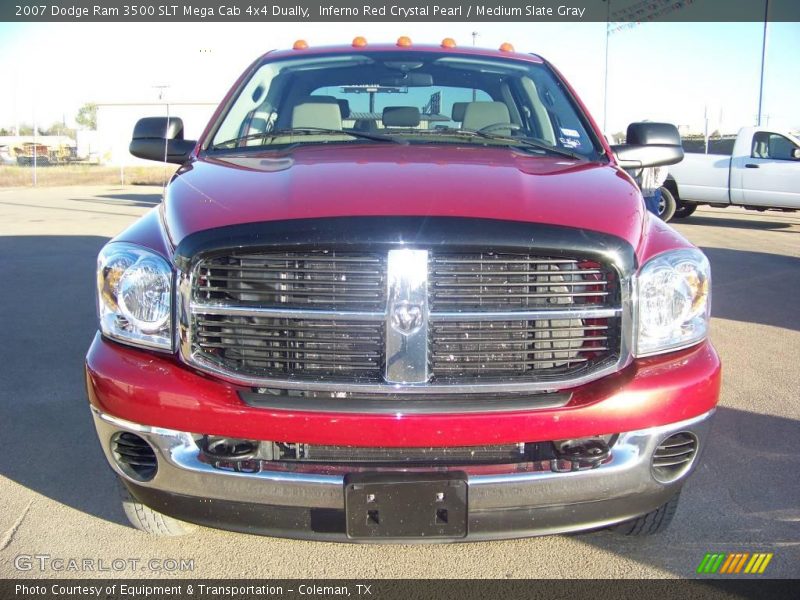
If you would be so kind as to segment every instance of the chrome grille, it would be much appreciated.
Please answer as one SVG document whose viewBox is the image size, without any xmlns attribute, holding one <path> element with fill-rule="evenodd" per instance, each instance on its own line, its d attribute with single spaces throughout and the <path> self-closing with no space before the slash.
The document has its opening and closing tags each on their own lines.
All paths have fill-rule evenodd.
<svg viewBox="0 0 800 600">
<path fill-rule="evenodd" d="M 238 304 L 298 308 L 321 307 L 346 310 L 381 310 L 385 303 L 385 255 L 368 253 L 311 251 L 307 252 L 277 252 L 253 254 L 236 254 L 204 260 L 197 272 L 194 293 L 197 300 L 233 301 Z"/>
<path fill-rule="evenodd" d="M 380 323 L 366 323 L 358 321 L 300 319 L 197 314 L 195 318 L 194 345 L 206 358 L 231 371 L 252 376 L 276 377 L 287 376 L 317 378 L 323 376 L 377 379 L 381 373 L 383 349 L 383 331 Z"/>
<path fill-rule="evenodd" d="M 436 254 L 431 261 L 429 280 L 431 311 L 484 310 L 520 310 L 568 305 L 589 306 L 604 306 L 611 300 L 609 284 L 615 274 L 596 262 L 567 258 L 542 257 L 526 253 L 448 253 Z"/>
<path fill-rule="evenodd" d="M 391 382 L 419 385 L 430 393 L 449 394 L 467 391 L 484 394 L 493 389 L 533 392 L 557 389 L 560 384 L 576 384 L 612 371 L 623 362 L 622 285 L 614 268 L 596 261 L 528 252 L 460 252 L 429 250 L 414 254 L 415 261 L 401 261 L 400 268 L 421 279 L 428 305 L 410 306 L 406 299 L 394 300 L 390 290 L 397 275 L 385 252 L 358 252 L 324 249 L 309 251 L 237 251 L 196 259 L 182 295 L 186 304 L 183 353 L 198 365 L 255 388 L 265 385 L 318 391 L 398 394 Z M 421 352 L 427 379 L 390 379 L 387 357 L 391 337 L 402 352 L 410 352 L 409 333 L 398 334 L 393 316 L 399 306 L 409 318 L 415 309 L 425 315 L 426 334 L 413 353 Z"/>
</svg>

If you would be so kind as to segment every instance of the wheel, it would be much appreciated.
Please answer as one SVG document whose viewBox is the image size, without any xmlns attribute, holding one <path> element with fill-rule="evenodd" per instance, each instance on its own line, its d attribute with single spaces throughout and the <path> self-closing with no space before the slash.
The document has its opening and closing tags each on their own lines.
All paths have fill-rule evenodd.
<svg viewBox="0 0 800 600">
<path fill-rule="evenodd" d="M 685 218 L 690 216 L 694 213 L 698 206 L 697 204 L 690 204 L 679 202 L 674 213 L 673 218 Z"/>
<path fill-rule="evenodd" d="M 673 518 L 678 506 L 680 494 L 679 492 L 665 504 L 653 511 L 639 517 L 622 523 L 612 527 L 612 531 L 627 536 L 645 536 L 660 533 L 667 529 Z"/>
<path fill-rule="evenodd" d="M 670 190 L 662 186 L 660 189 L 660 198 L 658 208 L 658 215 L 663 221 L 668 222 L 673 218 L 676 210 L 676 201 Z"/>
<path fill-rule="evenodd" d="M 166 537 L 172 537 L 186 535 L 192 533 L 197 529 L 196 525 L 175 519 L 159 512 L 139 502 L 132 496 L 127 488 L 120 481 L 119 485 L 123 510 L 130 523 L 137 529 L 151 535 Z"/>
</svg>

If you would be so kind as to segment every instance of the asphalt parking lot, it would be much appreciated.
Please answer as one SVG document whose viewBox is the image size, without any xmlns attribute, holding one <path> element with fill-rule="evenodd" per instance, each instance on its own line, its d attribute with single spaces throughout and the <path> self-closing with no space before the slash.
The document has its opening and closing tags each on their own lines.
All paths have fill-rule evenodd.
<svg viewBox="0 0 800 600">
<path fill-rule="evenodd" d="M 96 329 L 93 284 L 95 255 L 106 241 L 160 201 L 160 187 L 68 187 L 35 189 L 0 189 L 0 462 L 0 577 L 168 576 L 173 577 L 350 577 L 367 579 L 381 577 L 513 577 L 691 577 L 705 552 L 774 552 L 767 574 L 776 577 L 800 577 L 800 479 L 796 470 L 800 433 L 800 378 L 796 362 L 800 348 L 800 215 L 789 213 L 754 213 L 733 209 L 699 209 L 692 218 L 677 222 L 676 228 L 707 252 L 713 268 L 713 339 L 724 361 L 723 393 L 712 436 L 701 465 L 685 488 L 677 517 L 667 533 L 644 540 L 624 539 L 606 532 L 486 543 L 412 546 L 373 546 L 305 542 L 258 537 L 206 529 L 186 538 L 152 539 L 128 526 L 120 507 L 112 476 L 97 443 L 85 396 L 81 361 Z M 20 555 L 104 560 L 137 558 L 138 569 L 115 572 L 60 572 L 49 569 L 18 570 Z M 147 570 L 151 560 L 194 559 L 193 570 L 169 573 Z"/>
</svg>

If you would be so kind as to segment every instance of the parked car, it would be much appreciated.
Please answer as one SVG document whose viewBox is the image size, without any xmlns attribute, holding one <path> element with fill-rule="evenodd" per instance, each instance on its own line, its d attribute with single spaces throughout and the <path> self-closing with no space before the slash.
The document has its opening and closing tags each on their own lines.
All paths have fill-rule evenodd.
<svg viewBox="0 0 800 600">
<path fill-rule="evenodd" d="M 670 176 L 664 185 L 674 197 L 676 207 L 674 218 L 689 217 L 701 203 L 718 207 L 737 206 L 760 211 L 769 209 L 800 210 L 800 140 L 787 131 L 758 127 L 743 127 L 738 133 L 733 144 L 719 144 L 718 153 L 703 154 L 704 147 L 696 149 L 683 145 L 686 152 L 684 160 L 670 169 Z"/>
<path fill-rule="evenodd" d="M 16 158 L 12 157 L 10 148 L 6 145 L 0 145 L 0 165 L 13 165 L 17 164 Z"/>
<path fill-rule="evenodd" d="M 50 152 L 48 147 L 44 144 L 29 142 L 24 142 L 14 148 L 17 163 L 21 166 L 27 166 L 37 164 L 40 166 L 47 166 L 51 163 L 50 158 Z"/>
<path fill-rule="evenodd" d="M 538 56 L 501 50 L 413 45 L 406 37 L 394 45 L 370 45 L 357 37 L 352 46 L 313 48 L 299 41 L 292 50 L 270 52 L 254 62 L 235 84 L 197 141 L 186 140 L 180 118 L 147 118 L 137 122 L 130 147 L 135 156 L 181 164 L 166 190 L 163 202 L 101 249 L 97 273 L 99 330 L 85 359 L 88 395 L 102 450 L 126 489 L 125 509 L 134 526 L 155 534 L 182 534 L 194 523 L 261 534 L 325 540 L 482 540 L 610 527 L 633 536 L 661 531 L 676 512 L 679 492 L 700 458 L 720 388 L 720 361 L 708 338 L 710 272 L 705 255 L 645 209 L 639 190 L 623 169 L 674 163 L 683 156 L 676 128 L 663 123 L 632 124 L 625 144 L 610 148 L 570 86 L 552 65 Z"/>
</svg>

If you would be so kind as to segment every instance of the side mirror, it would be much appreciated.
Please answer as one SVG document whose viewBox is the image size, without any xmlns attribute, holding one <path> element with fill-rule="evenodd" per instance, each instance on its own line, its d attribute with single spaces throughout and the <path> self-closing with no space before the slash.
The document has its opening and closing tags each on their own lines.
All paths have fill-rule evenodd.
<svg viewBox="0 0 800 600">
<path fill-rule="evenodd" d="M 684 154 L 679 133 L 674 125 L 667 123 L 642 122 L 630 124 L 627 131 L 625 144 L 611 146 L 621 168 L 635 169 L 676 164 L 683 159 Z"/>
<path fill-rule="evenodd" d="M 188 160 L 197 142 L 183 139 L 183 123 L 181 119 L 176 117 L 147 117 L 139 120 L 135 125 L 129 150 L 132 155 L 143 159 L 181 164 Z"/>
</svg>

